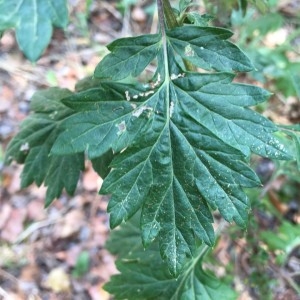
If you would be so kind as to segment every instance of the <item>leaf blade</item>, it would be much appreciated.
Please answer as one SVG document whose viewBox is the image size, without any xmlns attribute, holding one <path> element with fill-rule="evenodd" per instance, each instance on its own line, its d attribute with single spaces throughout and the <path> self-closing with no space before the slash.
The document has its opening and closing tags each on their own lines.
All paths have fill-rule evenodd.
<svg viewBox="0 0 300 300">
<path fill-rule="evenodd" d="M 170 299 L 174 300 L 193 299 L 202 299 L 209 300 L 220 299 L 224 297 L 227 299 L 236 299 L 236 294 L 228 287 L 219 280 L 204 272 L 201 266 L 205 247 L 198 248 L 196 257 L 187 264 L 183 272 L 178 278 L 174 278 L 169 274 L 167 266 L 159 256 L 159 247 L 157 242 L 153 243 L 145 252 L 139 239 L 140 234 L 137 228 L 139 221 L 139 214 L 137 214 L 127 223 L 122 225 L 120 229 L 112 233 L 106 246 L 111 251 L 118 256 L 117 265 L 120 274 L 112 276 L 111 280 L 103 287 L 108 291 L 115 296 L 115 299 L 158 299 L 165 300 Z M 125 247 L 120 247 L 121 241 L 125 241 Z"/>
<path fill-rule="evenodd" d="M 5 162 L 9 163 L 14 160 L 25 165 L 21 175 L 21 183 L 22 187 L 26 187 L 35 182 L 39 187 L 43 182 L 47 188 L 46 199 L 46 205 L 48 205 L 56 198 L 60 196 L 64 187 L 69 194 L 74 193 L 81 172 L 84 168 L 84 157 L 83 153 L 73 154 L 66 156 L 53 156 L 49 155 L 53 144 L 60 132 L 59 125 L 62 120 L 73 113 L 70 109 L 66 107 L 61 103 L 61 99 L 71 94 L 71 92 L 65 89 L 52 88 L 36 93 L 33 97 L 31 103 L 31 109 L 35 112 L 22 123 L 20 132 L 12 139 L 7 148 Z"/>
<path fill-rule="evenodd" d="M 2 0 L 0 3 L 0 9 L 1 13 L 0 20 L 0 30 L 5 30 L 12 27 L 16 28 L 16 37 L 20 48 L 28 59 L 35 62 L 41 55 L 49 43 L 52 35 L 52 24 L 58 27 L 64 28 L 67 25 L 68 15 L 67 5 L 65 0 L 31 1 L 25 0 L 14 0 L 8 1 Z"/>
<path fill-rule="evenodd" d="M 233 33 L 225 29 L 214 27 L 203 27 L 191 25 L 187 27 L 179 27 L 167 32 L 168 40 L 174 52 L 177 52 L 181 57 L 197 66 L 207 70 L 213 69 L 219 71 L 235 71 L 246 72 L 251 71 L 253 67 L 250 61 L 244 53 L 235 45 L 225 40 L 233 35 Z"/>
<path fill-rule="evenodd" d="M 124 79 L 130 75 L 134 77 L 138 76 L 156 57 L 161 47 L 161 40 L 158 34 L 143 36 L 119 39 L 108 45 L 108 48 L 111 52 L 97 66 L 94 74 L 96 78 L 108 78 L 116 80 Z"/>
</svg>

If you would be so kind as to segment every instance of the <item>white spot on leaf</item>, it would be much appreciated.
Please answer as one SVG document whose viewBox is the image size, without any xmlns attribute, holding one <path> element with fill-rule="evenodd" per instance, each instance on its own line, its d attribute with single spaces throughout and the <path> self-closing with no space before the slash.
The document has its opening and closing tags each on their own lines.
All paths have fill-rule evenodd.
<svg viewBox="0 0 300 300">
<path fill-rule="evenodd" d="M 180 78 L 183 78 L 185 75 L 185 73 L 181 73 L 177 75 L 175 74 L 171 74 L 170 79 L 173 80 Z"/>
<path fill-rule="evenodd" d="M 125 91 L 126 100 L 129 101 L 130 101 L 129 91 L 127 91 L 129 90 Z"/>
<path fill-rule="evenodd" d="M 174 103 L 172 100 L 170 103 L 170 118 L 171 118 L 174 112 Z"/>
<path fill-rule="evenodd" d="M 190 44 L 188 44 L 185 48 L 185 55 L 189 57 L 195 56 L 195 53 Z"/>
<path fill-rule="evenodd" d="M 139 107 L 136 111 L 134 111 L 132 115 L 133 115 L 133 116 L 138 118 L 144 111 L 152 112 L 153 110 L 153 108 L 148 106 L 143 106 Z"/>
<path fill-rule="evenodd" d="M 48 116 L 52 119 L 56 118 L 55 117 L 58 113 L 59 112 L 55 111 Z"/>
<path fill-rule="evenodd" d="M 29 148 L 29 143 L 27 142 L 23 144 L 22 144 L 20 148 L 20 151 L 24 151 L 24 152 L 29 150 L 30 146 Z"/>
</svg>

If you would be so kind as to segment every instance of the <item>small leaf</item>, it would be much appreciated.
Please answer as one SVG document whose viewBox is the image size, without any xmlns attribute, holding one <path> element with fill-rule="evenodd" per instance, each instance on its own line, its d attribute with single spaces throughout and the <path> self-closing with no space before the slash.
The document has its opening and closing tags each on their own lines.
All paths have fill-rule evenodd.
<svg viewBox="0 0 300 300">
<path fill-rule="evenodd" d="M 44 281 L 43 285 L 47 288 L 56 293 L 61 293 L 65 292 L 66 293 L 70 292 L 71 286 L 71 282 L 68 274 L 61 268 L 53 268 L 49 273 L 46 280 Z"/>
<path fill-rule="evenodd" d="M 210 21 L 213 20 L 213 17 L 209 15 L 205 14 L 204 15 L 200 15 L 199 13 L 195 11 L 190 11 L 192 12 L 188 12 L 187 15 L 188 20 L 194 25 L 199 26 L 208 26 Z"/>
<path fill-rule="evenodd" d="M 52 35 L 52 24 L 58 27 L 64 28 L 67 24 L 68 18 L 68 14 L 66 0 L 30 1 L 32 0 L 0 0 L 0 31 L 15 27 L 16 31 L 16 38 L 21 49 L 29 60 L 36 61 L 40 56 L 49 43 Z"/>
<path fill-rule="evenodd" d="M 239 0 L 240 11 L 241 10 L 243 14 L 243 16 L 245 16 L 247 11 L 248 1 L 246 0 Z"/>
<path fill-rule="evenodd" d="M 181 12 L 185 11 L 190 4 L 191 4 L 192 0 L 180 0 L 179 3 L 179 11 Z"/>
<path fill-rule="evenodd" d="M 89 251 L 82 251 L 79 255 L 76 261 L 76 263 L 72 272 L 72 275 L 76 278 L 82 277 L 84 275 L 88 272 L 90 264 L 90 256 L 88 252 Z"/>
<path fill-rule="evenodd" d="M 128 77 L 130 75 L 134 77 L 138 76 L 155 58 L 161 46 L 161 39 L 159 34 L 155 34 L 153 35 L 147 35 L 136 37 L 119 39 L 108 45 L 108 49 L 111 51 L 98 65 L 95 70 L 95 78 L 106 78 L 118 80 Z"/>
</svg>

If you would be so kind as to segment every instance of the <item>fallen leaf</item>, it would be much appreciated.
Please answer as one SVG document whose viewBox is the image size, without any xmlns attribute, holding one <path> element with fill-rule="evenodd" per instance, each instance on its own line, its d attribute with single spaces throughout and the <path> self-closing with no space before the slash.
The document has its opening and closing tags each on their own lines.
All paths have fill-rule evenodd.
<svg viewBox="0 0 300 300">
<path fill-rule="evenodd" d="M 4 245 L 6 244 L 0 246 L 0 254 L 1 252 L 0 259 L 0 268 L 5 267 L 9 265 L 13 262 L 14 262 L 16 255 L 12 248 L 8 245 Z"/>
<path fill-rule="evenodd" d="M 84 216 L 83 212 L 77 209 L 78 210 L 73 210 L 67 213 L 61 223 L 56 224 L 56 229 L 55 236 L 58 238 L 65 238 L 69 237 L 78 232 L 83 225 L 84 223 Z"/>
<path fill-rule="evenodd" d="M 1 239 L 8 241 L 13 243 L 24 229 L 24 224 L 23 224 L 26 218 L 27 213 L 27 209 L 25 208 L 16 208 L 14 209 L 13 209 L 7 222 L 3 228 L 1 232 Z"/>
<path fill-rule="evenodd" d="M 10 216 L 12 211 L 12 207 L 7 203 L 3 204 L 0 208 L 0 230 L 4 227 Z"/>
<path fill-rule="evenodd" d="M 10 167 L 6 167 L 3 171 L 3 179 L 2 186 L 6 189 L 7 189 L 8 194 L 12 195 L 19 191 L 20 190 L 20 186 L 21 180 L 20 178 L 22 170 L 22 167 L 16 167 L 8 166 Z"/>
<path fill-rule="evenodd" d="M 18 288 L 19 292 L 28 295 L 38 288 L 38 284 L 40 276 L 40 270 L 37 266 L 33 264 L 29 264 L 22 268 L 22 270 L 19 278 L 18 279 Z"/>
<path fill-rule="evenodd" d="M 9 87 L 6 85 L 2 85 L 4 86 L 0 86 L 0 92 L 2 95 L 0 105 L 0 113 L 3 113 L 7 111 L 11 106 L 12 101 L 14 96 L 13 90 Z"/>
<path fill-rule="evenodd" d="M 76 264 L 77 258 L 80 253 L 82 250 L 82 246 L 80 245 L 75 245 L 71 247 L 66 251 L 63 251 L 57 252 L 55 256 L 60 260 L 61 260 L 65 261 L 67 265 L 72 267 Z"/>
<path fill-rule="evenodd" d="M 41 201 L 37 200 L 33 200 L 29 202 L 27 206 L 28 213 L 28 217 L 29 219 L 34 221 L 38 221 L 42 220 L 46 218 L 46 214 L 44 208 L 44 203 Z"/>
<path fill-rule="evenodd" d="M 51 270 L 46 280 L 43 285 L 45 287 L 57 293 L 64 292 L 70 292 L 71 284 L 70 279 L 67 273 L 61 268 L 56 268 Z"/>
<path fill-rule="evenodd" d="M 92 300 L 100 300 L 98 299 L 104 300 L 108 300 L 110 299 L 110 295 L 103 289 L 103 284 L 100 284 L 96 285 L 92 285 L 89 289 L 88 287 L 88 292 Z"/>
</svg>

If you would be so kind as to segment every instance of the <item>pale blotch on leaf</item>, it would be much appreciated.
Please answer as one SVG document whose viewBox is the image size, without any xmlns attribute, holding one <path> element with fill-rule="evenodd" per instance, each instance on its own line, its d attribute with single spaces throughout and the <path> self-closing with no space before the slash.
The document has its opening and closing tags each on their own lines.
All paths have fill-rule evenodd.
<svg viewBox="0 0 300 300">
<path fill-rule="evenodd" d="M 171 118 L 174 112 L 174 103 L 172 100 L 170 103 L 170 118 Z"/>
<path fill-rule="evenodd" d="M 136 111 L 134 111 L 132 115 L 135 117 L 138 117 L 136 118 L 140 117 L 140 116 L 144 111 L 148 112 L 147 116 L 150 117 L 150 114 L 153 110 L 153 108 L 149 106 L 143 106 L 139 107 Z"/>
<path fill-rule="evenodd" d="M 128 89 L 126 92 L 125 90 L 125 96 L 127 101 L 130 101 L 131 98 L 130 97 Z"/>
<path fill-rule="evenodd" d="M 24 150 L 24 152 L 29 150 L 30 146 L 29 148 L 29 143 L 27 142 L 23 144 L 22 144 L 20 148 L 20 152 L 21 150 L 23 152 Z"/>
<path fill-rule="evenodd" d="M 195 53 L 190 44 L 188 44 L 185 48 L 185 55 L 189 57 L 195 56 Z"/>
<path fill-rule="evenodd" d="M 55 111 L 48 116 L 52 119 L 54 119 L 58 113 L 58 111 Z"/>
<path fill-rule="evenodd" d="M 180 78 L 181 78 L 185 77 L 185 73 L 179 73 L 178 75 L 174 74 L 171 74 L 170 79 L 173 80 Z"/>
<path fill-rule="evenodd" d="M 119 136 L 126 131 L 126 126 L 125 121 L 123 121 L 115 126 L 119 128 L 118 129 L 117 135 Z"/>
</svg>

